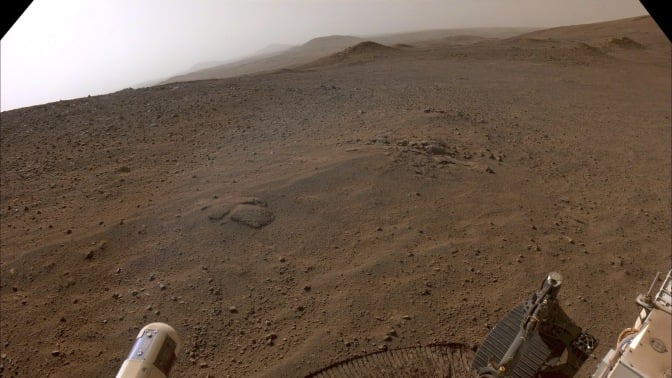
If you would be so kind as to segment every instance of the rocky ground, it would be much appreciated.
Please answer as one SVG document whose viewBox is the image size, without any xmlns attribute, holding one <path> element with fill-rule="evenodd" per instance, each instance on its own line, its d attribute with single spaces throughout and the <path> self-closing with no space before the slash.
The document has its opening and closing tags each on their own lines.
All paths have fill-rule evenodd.
<svg viewBox="0 0 672 378">
<path fill-rule="evenodd" d="M 382 46 L 367 42 L 307 65 L 264 74 L 217 80 L 177 83 L 9 111 L 1 113 L 1 302 L 0 339 L 2 376 L 112 376 L 122 364 L 141 326 L 159 320 L 174 325 L 184 341 L 173 376 L 302 376 L 344 358 L 377 350 L 446 341 L 477 345 L 502 316 L 531 293 L 550 270 L 561 272 L 566 280 L 559 298 L 568 315 L 602 341 L 595 354 L 601 357 L 636 316 L 635 296 L 648 288 L 655 272 L 670 269 L 670 44 L 649 18 L 636 18 L 596 27 L 576 27 L 458 46 L 436 42 L 420 46 Z M 581 374 L 588 377 L 598 361 L 590 359 Z"/>
</svg>

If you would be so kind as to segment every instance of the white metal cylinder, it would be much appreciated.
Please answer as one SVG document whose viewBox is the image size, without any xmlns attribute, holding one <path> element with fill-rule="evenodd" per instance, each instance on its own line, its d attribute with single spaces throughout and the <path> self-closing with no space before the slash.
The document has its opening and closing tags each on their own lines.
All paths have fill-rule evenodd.
<svg viewBox="0 0 672 378">
<path fill-rule="evenodd" d="M 174 328 L 167 324 L 163 323 L 151 323 L 142 328 L 137 336 L 132 349 L 116 376 L 118 378 L 167 378 L 171 368 L 181 348 L 181 340 Z"/>
</svg>

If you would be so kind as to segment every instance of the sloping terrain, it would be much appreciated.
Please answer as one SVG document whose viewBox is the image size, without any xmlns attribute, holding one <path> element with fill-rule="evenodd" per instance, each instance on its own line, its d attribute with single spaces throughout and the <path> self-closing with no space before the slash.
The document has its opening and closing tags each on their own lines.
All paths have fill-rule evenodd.
<svg viewBox="0 0 672 378">
<path fill-rule="evenodd" d="M 651 44 L 657 47 L 662 47 L 670 43 L 666 39 L 660 39 L 660 31 L 653 20 L 650 16 L 642 16 L 632 18 L 585 25 L 569 26 L 559 27 L 531 32 L 516 38 L 533 38 L 542 39 L 547 38 L 561 40 L 576 40 L 586 42 L 602 42 L 617 38 L 621 35 L 627 36 L 640 42 L 647 45 Z"/>
<path fill-rule="evenodd" d="M 545 30 L 536 31 L 513 38 L 517 44 L 522 40 L 565 46 L 578 43 L 579 48 L 598 54 L 609 54 L 626 60 L 642 62 L 664 66 L 669 65 L 669 41 L 665 38 L 660 38 L 661 32 L 651 17 L 647 16 L 643 16 L 626 19 L 586 25 L 559 27 Z"/>
<path fill-rule="evenodd" d="M 141 326 L 159 320 L 174 325 L 184 342 L 173 376 L 301 376 L 348 357 L 382 349 L 450 342 L 477 345 L 501 317 L 530 294 L 549 271 L 559 271 L 566 279 L 559 298 L 567 314 L 601 340 L 596 356 L 602 357 L 637 314 L 634 297 L 647 289 L 656 271 L 667 270 L 670 263 L 670 45 L 650 21 L 630 30 L 630 19 L 599 26 L 599 37 L 592 35 L 595 25 L 572 27 L 582 38 L 561 39 L 567 31 L 459 46 L 439 42 L 413 48 L 387 47 L 394 51 L 355 65 L 347 61 L 219 80 L 176 83 L 2 112 L 1 117 L 0 215 L 1 287 L 0 351 L 3 376 L 112 376 L 122 364 Z M 647 47 L 642 49 L 604 49 L 593 42 L 626 37 Z M 590 358 L 581 374 L 588 376 L 598 361 Z"/>
</svg>

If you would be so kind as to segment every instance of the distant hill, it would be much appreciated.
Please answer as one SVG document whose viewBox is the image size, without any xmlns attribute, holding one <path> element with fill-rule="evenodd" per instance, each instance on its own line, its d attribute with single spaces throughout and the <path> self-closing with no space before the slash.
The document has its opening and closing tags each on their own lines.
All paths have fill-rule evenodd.
<svg viewBox="0 0 672 378">
<path fill-rule="evenodd" d="M 275 70 L 307 63 L 328 55 L 335 53 L 351 45 L 364 41 L 363 39 L 357 37 L 345 36 L 327 36 L 313 39 L 300 46 L 290 48 L 281 52 L 254 56 L 230 63 L 173 77 L 162 82 L 163 84 L 173 82 L 223 78 Z"/>
<path fill-rule="evenodd" d="M 252 55 L 265 55 L 276 54 L 287 50 L 295 46 L 292 45 L 282 44 L 271 44 L 257 51 Z"/>
<path fill-rule="evenodd" d="M 425 46 L 430 45 L 434 42 L 462 44 L 467 43 L 473 43 L 484 38 L 505 38 L 534 30 L 536 28 L 470 28 L 466 29 L 454 29 L 421 31 L 381 35 L 365 38 L 354 36 L 334 35 L 315 38 L 299 46 L 282 49 L 286 45 L 272 45 L 259 51 L 259 54 L 233 62 L 174 76 L 161 82 L 163 84 L 174 82 L 211 79 L 223 78 L 270 71 L 285 68 L 297 67 L 340 52 L 349 47 L 368 41 L 390 46 L 397 45 L 412 45 Z M 452 42 L 449 38 L 455 38 Z"/>
<path fill-rule="evenodd" d="M 330 65 L 345 62 L 358 62 L 369 61 L 373 59 L 385 56 L 389 56 L 399 51 L 399 49 L 377 43 L 370 41 L 364 41 L 348 47 L 336 53 L 318 59 L 305 65 L 302 65 L 301 68 L 309 68 Z"/>
<path fill-rule="evenodd" d="M 530 28 L 476 28 L 446 29 L 419 31 L 372 36 L 365 38 L 356 36 L 336 35 L 315 38 L 299 46 L 271 45 L 261 50 L 253 56 L 235 61 L 207 67 L 195 67 L 186 73 L 174 76 L 160 82 L 160 84 L 187 81 L 224 78 L 272 71 L 285 68 L 305 67 L 335 63 L 351 56 L 354 51 L 346 52 L 347 48 L 360 49 L 371 52 L 372 43 L 390 48 L 439 48 L 447 46 L 470 45 L 485 41 L 502 40 L 503 46 L 520 43 L 525 41 L 546 40 L 563 41 L 569 43 L 583 43 L 585 49 L 596 49 L 642 50 L 651 45 L 659 46 L 669 43 L 650 16 L 640 16 L 620 20 L 580 25 L 557 27 L 548 29 Z M 589 53 L 602 53 L 595 50 Z M 359 45 L 363 43 L 370 45 Z"/>
<path fill-rule="evenodd" d="M 503 41 L 502 45 L 510 46 L 535 44 L 540 48 L 554 48 L 575 46 L 583 55 L 599 56 L 623 59 L 635 62 L 645 62 L 663 65 L 669 64 L 669 41 L 649 15 L 597 23 L 558 27 L 526 33 Z"/>
<path fill-rule="evenodd" d="M 495 38 L 499 39 L 511 37 L 540 29 L 531 27 L 523 28 L 513 28 L 500 27 L 496 28 L 471 28 L 449 29 L 442 29 L 419 31 L 372 36 L 366 38 L 379 43 L 389 45 L 401 44 L 418 45 L 434 44 L 443 40 L 460 39 L 464 42 L 468 39 L 476 40 L 477 39 L 484 39 Z"/>
</svg>

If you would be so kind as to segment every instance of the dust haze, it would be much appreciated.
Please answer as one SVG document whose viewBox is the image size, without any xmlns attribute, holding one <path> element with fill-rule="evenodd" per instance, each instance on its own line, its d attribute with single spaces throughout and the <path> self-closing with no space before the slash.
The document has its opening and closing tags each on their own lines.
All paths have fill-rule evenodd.
<svg viewBox="0 0 672 378">
<path fill-rule="evenodd" d="M 107 93 L 129 87 L 143 86 L 179 74 L 184 74 L 197 64 L 220 63 L 255 54 L 270 45 L 300 45 L 315 37 L 334 35 L 364 36 L 421 30 L 478 27 L 546 27 L 594 22 L 647 14 L 638 1 L 541 1 L 523 0 L 501 1 L 490 0 L 468 1 L 376 1 L 327 0 L 255 1 L 138 1 L 70 0 L 62 1 L 36 0 L 0 42 L 1 57 L 1 109 L 6 110 L 48 102 Z"/>
</svg>

